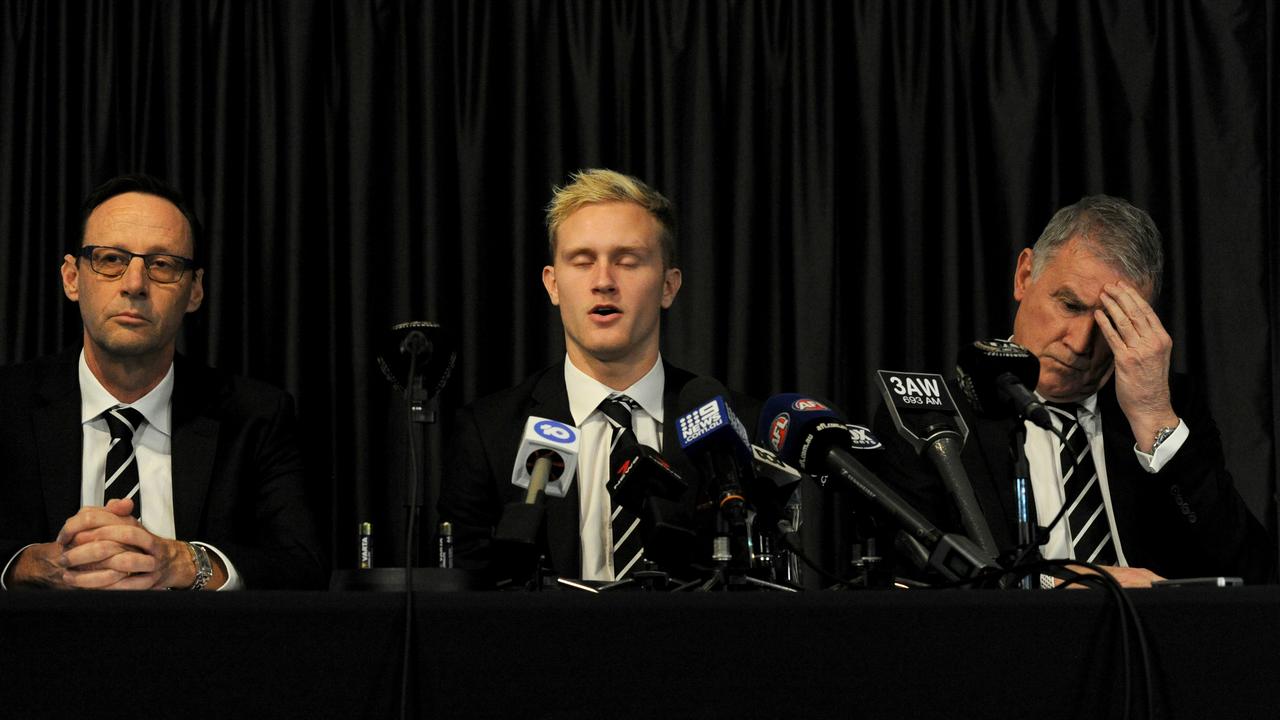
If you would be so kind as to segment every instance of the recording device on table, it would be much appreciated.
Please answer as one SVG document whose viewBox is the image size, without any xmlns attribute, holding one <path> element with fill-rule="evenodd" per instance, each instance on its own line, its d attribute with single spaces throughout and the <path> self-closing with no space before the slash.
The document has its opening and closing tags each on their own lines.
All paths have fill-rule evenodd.
<svg viewBox="0 0 1280 720">
<path fill-rule="evenodd" d="M 852 430 L 841 417 L 824 404 L 804 395 L 791 393 L 776 395 L 765 404 L 759 435 L 782 460 L 813 476 L 826 476 L 828 485 L 834 484 L 849 490 L 893 521 L 901 530 L 900 535 L 911 551 L 910 558 L 920 566 L 932 568 L 950 581 L 971 578 L 996 567 L 995 559 L 966 537 L 942 532 L 853 456 L 856 443 L 878 443 L 868 429 Z"/>
</svg>

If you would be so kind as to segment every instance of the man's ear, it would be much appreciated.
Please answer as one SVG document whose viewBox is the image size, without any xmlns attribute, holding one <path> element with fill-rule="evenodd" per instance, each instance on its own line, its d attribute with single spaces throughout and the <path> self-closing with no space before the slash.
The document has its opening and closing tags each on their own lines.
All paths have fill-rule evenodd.
<svg viewBox="0 0 1280 720">
<path fill-rule="evenodd" d="M 70 254 L 66 254 L 64 258 L 60 271 L 64 293 L 68 299 L 74 302 L 78 302 L 79 297 L 78 278 L 78 269 L 77 258 Z"/>
<path fill-rule="evenodd" d="M 661 307 L 666 310 L 671 306 L 682 285 L 682 274 L 680 268 L 671 268 L 664 271 L 664 277 L 662 301 Z"/>
<path fill-rule="evenodd" d="M 1025 248 L 1019 255 L 1015 271 L 1013 291 L 1015 300 L 1021 302 L 1026 293 L 1027 289 L 1031 282 L 1032 262 L 1034 254 L 1032 248 Z"/>
<path fill-rule="evenodd" d="M 196 269 L 193 275 L 193 282 L 186 310 L 187 314 L 196 311 L 202 304 L 204 293 L 202 279 L 203 281 L 203 269 Z"/>
<path fill-rule="evenodd" d="M 549 265 L 543 267 L 542 276 L 543 283 L 552 305 L 559 306 L 558 289 L 554 267 Z"/>
</svg>

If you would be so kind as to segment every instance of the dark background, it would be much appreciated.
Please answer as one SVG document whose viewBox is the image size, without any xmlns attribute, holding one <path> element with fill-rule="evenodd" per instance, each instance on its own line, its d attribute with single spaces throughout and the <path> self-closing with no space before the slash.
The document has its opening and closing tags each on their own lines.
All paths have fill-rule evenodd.
<svg viewBox="0 0 1280 720">
<path fill-rule="evenodd" d="M 563 355 L 562 330 L 538 279 L 546 254 L 542 207 L 571 170 L 601 165 L 638 175 L 677 201 L 685 288 L 664 322 L 666 358 L 759 397 L 794 389 L 826 397 L 867 420 L 878 398 L 869 381 L 875 367 L 948 373 L 961 342 L 1010 333 L 1012 264 L 1057 208 L 1096 191 L 1120 195 L 1149 210 L 1164 233 L 1168 264 L 1161 314 L 1175 341 L 1174 368 L 1204 376 L 1239 487 L 1256 514 L 1275 532 L 1277 370 L 1275 348 L 1280 197 L 1271 181 L 1279 158 L 1277 9 L 1269 2 L 726 2 L 669 0 L 650 2 L 4 2 L 0 16 L 0 365 L 27 359 L 79 343 L 78 309 L 62 296 L 56 272 L 64 250 L 78 243 L 75 210 L 88 189 L 116 173 L 141 170 L 167 178 L 188 194 L 212 238 L 204 308 L 189 320 L 181 348 L 199 360 L 283 385 L 298 401 L 320 504 L 335 522 L 336 562 L 352 564 L 356 521 L 372 518 L 387 558 L 401 512 L 403 409 L 374 359 L 388 326 L 409 319 L 435 319 L 456 333 L 460 361 L 443 399 L 443 412 L 508 385 Z M 442 449 L 437 427 L 429 447 L 434 485 Z M 836 511 L 811 501 L 817 519 Z"/>
</svg>

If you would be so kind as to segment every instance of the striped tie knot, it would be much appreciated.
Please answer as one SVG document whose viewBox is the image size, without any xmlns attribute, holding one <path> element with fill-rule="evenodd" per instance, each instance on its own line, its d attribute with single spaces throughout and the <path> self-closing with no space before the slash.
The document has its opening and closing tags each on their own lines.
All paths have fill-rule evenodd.
<svg viewBox="0 0 1280 720">
<path fill-rule="evenodd" d="M 632 421 L 632 411 L 639 405 L 627 395 L 620 394 L 611 396 L 602 401 L 599 408 L 615 431 L 619 429 L 630 429 Z"/>
</svg>

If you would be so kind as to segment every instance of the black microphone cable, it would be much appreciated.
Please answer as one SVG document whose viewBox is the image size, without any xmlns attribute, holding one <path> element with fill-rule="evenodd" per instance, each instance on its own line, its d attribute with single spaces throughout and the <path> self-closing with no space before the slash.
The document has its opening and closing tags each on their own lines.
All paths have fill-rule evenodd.
<svg viewBox="0 0 1280 720">
<path fill-rule="evenodd" d="M 1099 566 L 1086 562 L 1062 560 L 1044 561 L 1044 562 L 1071 572 L 1071 576 L 1065 579 L 1054 589 L 1064 589 L 1073 584 L 1099 587 L 1106 590 L 1116 602 L 1119 610 L 1119 621 L 1121 632 L 1124 675 L 1125 701 L 1123 719 L 1128 720 L 1133 702 L 1131 679 L 1132 673 L 1132 654 L 1130 646 L 1130 632 L 1135 637 L 1141 663 L 1145 715 L 1150 720 L 1154 717 L 1152 679 L 1149 649 L 1144 630 L 1132 599 L 1118 581 Z M 1073 566 L 1087 568 L 1097 574 L 1083 573 L 1073 570 Z"/>
<path fill-rule="evenodd" d="M 979 573 L 973 577 L 931 586 L 935 589 L 950 589 L 968 586 L 993 587 L 1001 584 L 1005 587 L 1013 587 L 1023 576 L 1040 574 L 1045 570 L 1057 570 L 1068 575 L 1053 589 L 1060 590 L 1076 585 L 1101 589 L 1115 602 L 1119 614 L 1117 620 L 1120 627 L 1121 653 L 1124 682 L 1124 720 L 1128 720 L 1134 702 L 1132 684 L 1132 670 L 1133 646 L 1136 645 L 1141 664 L 1145 714 L 1148 720 L 1154 719 L 1153 696 L 1153 680 L 1149 648 L 1141 621 L 1129 595 L 1116 579 L 1106 572 L 1104 568 L 1090 562 L 1066 559 L 1053 559 L 1036 561 L 1003 569 L 995 568 Z M 1093 572 L 1081 572 L 1076 568 L 1085 568 Z"/>
<path fill-rule="evenodd" d="M 422 337 L 421 333 L 416 331 L 409 334 L 401 346 L 401 351 L 410 353 L 410 362 L 404 394 L 406 410 L 406 426 L 411 468 L 411 485 L 407 510 L 405 556 L 405 618 L 399 715 L 402 720 L 407 717 L 413 629 L 413 599 L 414 533 L 417 493 L 421 470 L 418 464 L 414 437 L 412 395 L 416 373 L 416 362 L 422 347 L 409 341 L 416 335 Z"/>
</svg>

